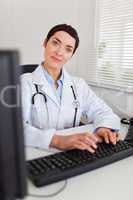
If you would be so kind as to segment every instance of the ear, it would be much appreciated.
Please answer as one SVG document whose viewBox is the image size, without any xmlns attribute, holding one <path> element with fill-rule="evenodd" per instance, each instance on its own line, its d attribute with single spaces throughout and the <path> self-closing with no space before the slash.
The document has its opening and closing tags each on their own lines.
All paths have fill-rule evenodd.
<svg viewBox="0 0 133 200">
<path fill-rule="evenodd" d="M 47 39 L 45 39 L 43 43 L 43 47 L 46 48 L 47 43 Z"/>
</svg>

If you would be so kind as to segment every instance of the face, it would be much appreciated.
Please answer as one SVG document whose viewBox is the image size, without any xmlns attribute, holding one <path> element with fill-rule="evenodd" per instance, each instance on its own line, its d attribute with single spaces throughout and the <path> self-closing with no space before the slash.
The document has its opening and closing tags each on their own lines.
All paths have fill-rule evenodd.
<svg viewBox="0 0 133 200">
<path fill-rule="evenodd" d="M 50 38 L 46 43 L 46 41 L 44 42 L 45 54 L 44 53 L 45 59 L 44 57 L 45 62 L 45 66 L 48 68 L 60 70 L 68 60 L 72 57 L 75 46 L 75 39 L 72 37 L 67 33 L 63 31 L 59 31 L 50 37 Z"/>
</svg>

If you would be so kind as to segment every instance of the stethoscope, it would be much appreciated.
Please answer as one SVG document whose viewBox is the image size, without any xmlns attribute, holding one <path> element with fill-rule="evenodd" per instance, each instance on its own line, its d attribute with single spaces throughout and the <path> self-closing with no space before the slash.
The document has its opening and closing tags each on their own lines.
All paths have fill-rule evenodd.
<svg viewBox="0 0 133 200">
<path fill-rule="evenodd" d="M 73 105 L 75 109 L 74 117 L 73 122 L 73 126 L 74 128 L 76 124 L 77 112 L 80 105 L 79 100 L 78 102 L 77 97 L 74 90 L 74 88 L 71 84 L 70 88 L 71 87 L 74 99 L 73 104 Z M 34 84 L 36 89 L 36 93 L 34 93 L 31 100 L 33 106 L 35 103 L 35 97 L 38 95 L 42 95 L 44 99 L 45 103 L 47 105 L 47 98 L 45 94 L 41 92 L 39 92 L 38 85 L 36 84 Z M 47 106 L 46 107 L 47 109 L 47 114 L 49 117 L 48 110 Z"/>
<path fill-rule="evenodd" d="M 128 119 L 126 118 L 122 118 L 121 121 L 122 124 L 133 125 L 133 118 Z"/>
</svg>

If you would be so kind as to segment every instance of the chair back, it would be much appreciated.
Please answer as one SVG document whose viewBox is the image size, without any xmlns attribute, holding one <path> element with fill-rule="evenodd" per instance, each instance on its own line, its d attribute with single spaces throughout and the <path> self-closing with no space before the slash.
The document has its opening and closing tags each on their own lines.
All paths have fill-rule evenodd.
<svg viewBox="0 0 133 200">
<path fill-rule="evenodd" d="M 20 65 L 20 70 L 22 74 L 25 73 L 31 73 L 35 70 L 38 65 L 39 64 L 28 64 L 26 65 Z"/>
</svg>

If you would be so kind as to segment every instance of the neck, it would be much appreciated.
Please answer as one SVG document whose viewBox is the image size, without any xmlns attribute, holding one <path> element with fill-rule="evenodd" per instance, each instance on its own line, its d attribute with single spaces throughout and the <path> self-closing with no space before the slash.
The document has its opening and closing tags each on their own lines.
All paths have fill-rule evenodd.
<svg viewBox="0 0 133 200">
<path fill-rule="evenodd" d="M 61 73 L 61 69 L 54 69 L 47 66 L 46 63 L 43 63 L 43 66 L 52 77 L 56 82 L 60 77 Z"/>
</svg>

